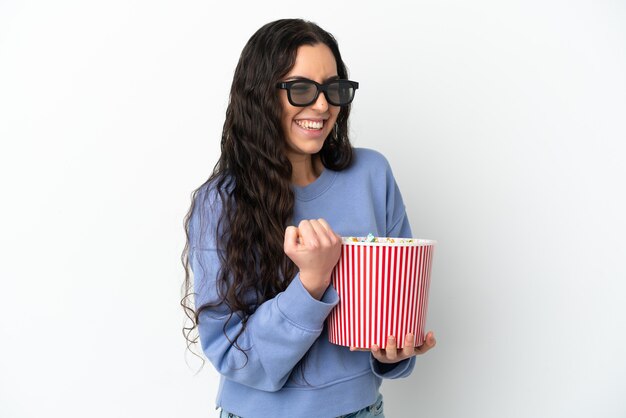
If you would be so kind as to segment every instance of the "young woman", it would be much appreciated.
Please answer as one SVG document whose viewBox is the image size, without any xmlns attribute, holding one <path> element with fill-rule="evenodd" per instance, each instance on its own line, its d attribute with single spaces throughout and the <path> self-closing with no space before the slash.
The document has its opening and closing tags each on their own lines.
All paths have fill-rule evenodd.
<svg viewBox="0 0 626 418">
<path fill-rule="evenodd" d="M 273 21 L 259 29 L 249 40 L 242 53 L 234 75 L 221 142 L 221 156 L 209 179 L 195 193 L 185 224 L 188 241 L 182 256 L 186 271 L 183 304 L 194 323 L 185 333 L 190 344 L 195 343 L 192 332 L 198 331 L 203 352 L 222 376 L 216 403 L 224 417 L 291 417 L 382 416 L 381 378 L 407 377 L 415 365 L 415 355 L 428 351 L 436 343 L 431 332 L 422 346 L 415 349 L 412 335 L 399 342 L 390 339 L 386 350 L 358 351 L 329 343 L 324 321 L 339 299 L 329 280 L 340 255 L 341 236 L 362 236 L 371 233 L 378 236 L 412 237 L 401 195 L 386 159 L 373 150 L 353 149 L 348 138 L 348 115 L 359 83 L 348 80 L 347 70 L 333 36 L 311 22 L 295 19 Z"/>
</svg>

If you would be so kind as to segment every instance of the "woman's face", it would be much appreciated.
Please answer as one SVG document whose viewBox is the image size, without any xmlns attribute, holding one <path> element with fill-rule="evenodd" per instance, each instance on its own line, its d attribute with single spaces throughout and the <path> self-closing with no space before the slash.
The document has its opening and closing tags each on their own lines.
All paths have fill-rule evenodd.
<svg viewBox="0 0 626 418">
<path fill-rule="evenodd" d="M 331 105 L 327 102 L 324 94 L 320 93 L 315 103 L 305 107 L 296 107 L 289 103 L 286 90 L 280 89 L 279 93 L 282 106 L 282 126 L 287 143 L 287 157 L 293 162 L 304 157 L 310 158 L 311 155 L 320 151 L 325 140 L 331 132 L 335 123 L 341 107 Z M 290 71 L 281 81 L 288 81 L 300 78 L 305 78 L 322 84 L 333 78 L 338 78 L 336 62 L 331 50 L 324 44 L 319 43 L 313 46 L 307 45 L 299 46 L 295 64 Z"/>
</svg>

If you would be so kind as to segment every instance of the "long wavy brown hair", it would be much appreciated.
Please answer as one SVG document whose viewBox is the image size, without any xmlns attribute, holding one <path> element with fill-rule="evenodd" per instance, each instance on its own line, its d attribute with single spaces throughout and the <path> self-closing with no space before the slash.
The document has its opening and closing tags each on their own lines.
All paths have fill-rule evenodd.
<svg viewBox="0 0 626 418">
<path fill-rule="evenodd" d="M 292 167 L 285 154 L 286 142 L 281 125 L 282 109 L 276 85 L 294 66 L 298 48 L 303 45 L 326 44 L 335 57 L 339 78 L 347 78 L 347 69 L 341 57 L 335 38 L 316 24 L 299 19 L 282 19 L 264 25 L 249 39 L 242 52 L 234 74 L 221 140 L 221 155 L 208 180 L 192 193 L 191 206 L 183 222 L 187 239 L 181 258 L 185 272 L 181 303 L 189 322 L 183 329 L 188 349 L 192 349 L 198 340 L 197 328 L 200 314 L 203 310 L 224 303 L 230 310 L 229 322 L 237 314 L 243 325 L 230 344 L 245 352 L 236 342 L 244 330 L 248 319 L 261 304 L 286 289 L 298 269 L 283 251 L 284 231 L 293 219 L 294 196 L 291 186 Z M 219 220 L 213 220 L 218 227 L 206 233 L 214 233 L 221 260 L 221 267 L 218 278 L 218 295 L 221 301 L 194 306 L 194 288 L 191 277 L 189 258 L 190 241 L 189 226 L 194 210 L 202 210 L 210 193 L 199 193 L 207 187 L 217 192 L 222 208 Z M 326 168 L 339 171 L 350 165 L 352 158 L 352 148 L 348 138 L 348 120 L 350 106 L 341 107 L 336 124 L 319 153 L 320 160 Z M 199 231 L 206 230 L 200 224 Z"/>
</svg>

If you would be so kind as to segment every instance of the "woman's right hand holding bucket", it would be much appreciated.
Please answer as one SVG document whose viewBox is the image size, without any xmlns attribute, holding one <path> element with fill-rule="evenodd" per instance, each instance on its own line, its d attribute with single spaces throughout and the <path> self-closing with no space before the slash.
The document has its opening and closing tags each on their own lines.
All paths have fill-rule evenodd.
<svg viewBox="0 0 626 418">
<path fill-rule="evenodd" d="M 299 269 L 301 282 L 311 296 L 320 300 L 330 283 L 332 271 L 338 262 L 341 252 L 341 237 L 335 233 L 327 222 L 323 219 L 316 220 L 304 220 L 299 223 L 298 227 L 292 226 L 287 227 L 285 232 L 284 249 L 285 254 L 294 262 Z"/>
</svg>

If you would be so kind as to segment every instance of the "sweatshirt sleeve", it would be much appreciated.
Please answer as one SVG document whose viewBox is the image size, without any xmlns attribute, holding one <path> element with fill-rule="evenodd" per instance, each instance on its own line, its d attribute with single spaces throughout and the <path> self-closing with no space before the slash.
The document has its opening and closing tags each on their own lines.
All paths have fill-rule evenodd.
<svg viewBox="0 0 626 418">
<path fill-rule="evenodd" d="M 249 318 L 235 345 L 231 343 L 243 326 L 240 312 L 231 312 L 220 300 L 217 293 L 217 281 L 221 263 L 212 236 L 216 233 L 212 227 L 198 228 L 199 216 L 193 217 L 190 226 L 190 264 L 193 272 L 196 297 L 196 308 L 204 306 L 198 318 L 198 331 L 203 352 L 219 373 L 228 379 L 263 391 L 277 391 L 283 387 L 293 368 L 309 349 L 322 332 L 324 321 L 332 309 L 338 302 L 338 295 L 332 286 L 328 288 L 322 299 L 318 301 L 309 294 L 303 286 L 298 275 L 294 277 L 287 289 L 259 306 Z M 206 230 L 200 240 L 196 232 L 200 230 Z"/>
<path fill-rule="evenodd" d="M 302 284 L 297 274 L 285 291 L 260 305 L 247 321 L 245 328 L 237 340 L 237 347 L 230 343 L 242 327 L 241 317 L 236 312 L 231 315 L 230 311 L 222 305 L 202 310 L 198 323 L 200 339 L 203 351 L 219 373 L 225 377 L 241 384 L 265 391 L 277 391 L 285 384 L 293 368 L 309 349 L 322 332 L 324 320 L 338 301 L 338 295 L 331 286 L 320 301 L 311 297 Z M 203 271 L 202 264 L 217 262 L 215 254 L 206 250 L 195 251 L 193 258 L 194 280 L 205 282 L 215 282 L 216 275 L 197 275 L 195 271 Z"/>
</svg>

